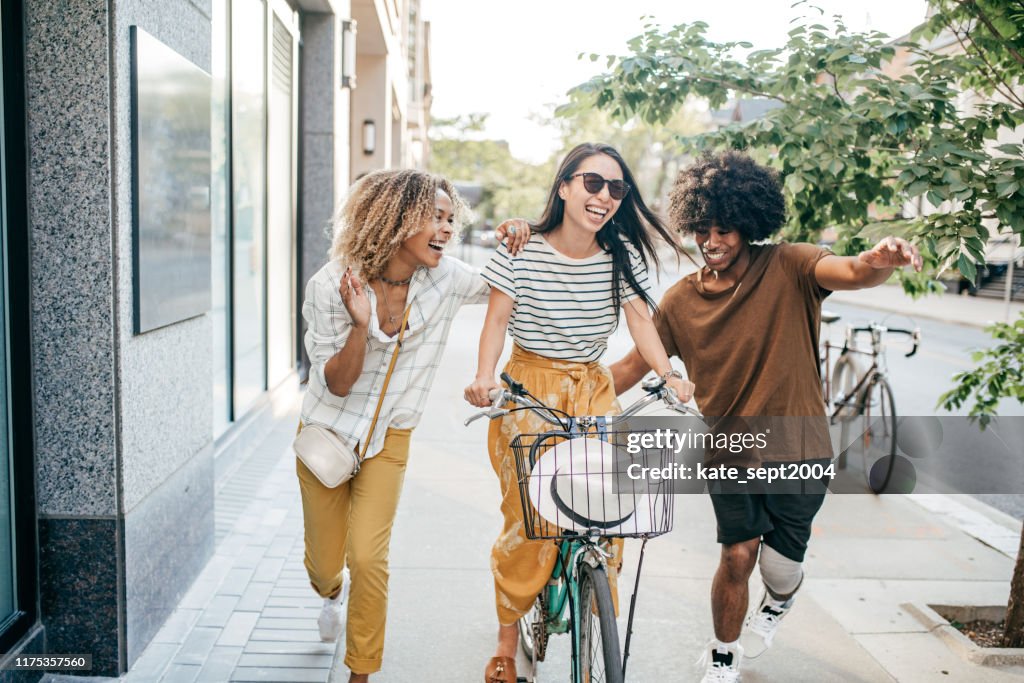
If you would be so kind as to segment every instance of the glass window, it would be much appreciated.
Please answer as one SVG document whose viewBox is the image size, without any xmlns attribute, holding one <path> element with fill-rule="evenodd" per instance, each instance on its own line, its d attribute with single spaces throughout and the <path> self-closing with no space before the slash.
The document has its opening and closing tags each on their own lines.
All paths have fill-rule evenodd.
<svg viewBox="0 0 1024 683">
<path fill-rule="evenodd" d="M 211 189 L 212 320 L 213 336 L 213 432 L 215 438 L 226 430 L 231 420 L 230 380 L 228 307 L 229 293 L 228 233 L 229 215 L 228 193 L 227 84 L 227 52 L 228 48 L 227 21 L 227 0 L 215 0 L 213 5 L 212 30 L 211 166 L 212 170 Z"/>
<path fill-rule="evenodd" d="M 233 363 L 234 385 L 234 415 L 241 415 L 266 388 L 266 346 L 265 235 L 266 213 L 265 190 L 266 92 L 265 81 L 266 47 L 265 8 L 260 0 L 233 0 L 231 15 L 232 132 L 231 137 L 233 204 Z"/>
<path fill-rule="evenodd" d="M 8 274 L 6 253 L 7 235 L 7 201 L 6 134 L 3 117 L 3 107 L 0 107 L 0 266 L 0 623 L 5 622 L 15 610 L 15 573 L 13 511 L 12 463 L 9 380 L 9 351 L 7 289 Z M 0 92 L 3 92 L 3 83 L 0 79 Z"/>
</svg>

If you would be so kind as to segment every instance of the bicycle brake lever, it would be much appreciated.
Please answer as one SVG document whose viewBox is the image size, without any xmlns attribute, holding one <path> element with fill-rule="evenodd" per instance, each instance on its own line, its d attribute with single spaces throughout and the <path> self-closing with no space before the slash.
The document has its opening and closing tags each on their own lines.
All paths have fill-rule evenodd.
<svg viewBox="0 0 1024 683">
<path fill-rule="evenodd" d="M 464 426 L 467 426 L 474 421 L 480 418 L 485 417 L 492 419 L 506 415 L 510 412 L 505 409 L 491 409 L 474 414 L 464 422 Z"/>
</svg>

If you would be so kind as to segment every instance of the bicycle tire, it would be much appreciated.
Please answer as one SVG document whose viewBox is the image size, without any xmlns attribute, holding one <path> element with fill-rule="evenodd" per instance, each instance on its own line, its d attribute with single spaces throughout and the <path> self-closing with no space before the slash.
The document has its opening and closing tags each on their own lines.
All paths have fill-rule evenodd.
<svg viewBox="0 0 1024 683">
<path fill-rule="evenodd" d="M 860 404 L 863 430 L 859 440 L 861 457 L 864 468 L 864 473 L 869 489 L 877 495 L 885 492 L 891 481 L 896 461 L 897 437 L 897 419 L 891 387 L 884 377 L 875 375 L 871 380 Z"/>
<path fill-rule="evenodd" d="M 583 564 L 580 571 L 579 590 L 580 601 L 578 607 L 579 623 L 574 625 L 578 631 L 579 651 L 574 659 L 577 668 L 575 680 L 584 683 L 623 683 L 621 652 L 612 598 L 607 576 L 603 567 L 593 567 L 588 564 Z"/>
</svg>

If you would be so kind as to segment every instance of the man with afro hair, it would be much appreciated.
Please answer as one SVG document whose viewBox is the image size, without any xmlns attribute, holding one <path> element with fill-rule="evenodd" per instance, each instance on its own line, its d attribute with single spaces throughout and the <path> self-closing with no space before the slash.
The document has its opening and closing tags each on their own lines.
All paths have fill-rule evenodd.
<svg viewBox="0 0 1024 683">
<path fill-rule="evenodd" d="M 655 323 L 667 353 L 681 358 L 696 386 L 694 399 L 705 415 L 720 417 L 810 417 L 813 424 L 824 423 L 825 410 L 819 379 L 819 332 L 822 301 L 833 291 L 865 288 L 885 283 L 895 268 L 910 265 L 919 271 L 923 262 L 917 249 L 901 238 L 888 237 L 856 257 L 841 257 L 811 244 L 767 243 L 785 224 L 785 205 L 778 174 L 741 153 L 732 151 L 705 156 L 679 173 L 670 196 L 670 223 L 681 233 L 693 236 L 706 264 L 671 287 L 662 300 Z M 820 489 L 812 493 L 711 493 L 721 547 L 720 562 L 712 583 L 711 603 L 715 636 L 705 651 L 705 683 L 740 681 L 740 659 L 760 655 L 770 644 L 803 579 L 802 565 L 814 517 L 825 498 Z M 817 460 L 833 456 L 826 429 L 807 429 L 787 454 L 790 460 Z M 629 389 L 649 370 L 636 349 L 611 367 L 617 394 Z M 743 622 L 748 606 L 748 579 L 757 563 L 766 589 L 761 602 Z"/>
</svg>

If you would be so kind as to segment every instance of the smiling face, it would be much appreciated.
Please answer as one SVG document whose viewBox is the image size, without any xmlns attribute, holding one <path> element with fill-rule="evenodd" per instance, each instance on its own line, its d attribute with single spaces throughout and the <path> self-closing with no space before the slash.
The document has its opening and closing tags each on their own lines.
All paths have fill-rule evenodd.
<svg viewBox="0 0 1024 683">
<path fill-rule="evenodd" d="M 732 271 L 738 271 L 745 268 L 749 255 L 749 245 L 741 233 L 736 230 L 723 229 L 717 226 L 694 230 L 693 234 L 696 243 L 703 255 L 708 268 L 712 271 L 722 274 Z"/>
<path fill-rule="evenodd" d="M 563 224 L 570 224 L 595 234 L 611 219 L 621 204 L 621 200 L 615 200 L 611 197 L 606 183 L 597 194 L 592 194 L 585 189 L 581 173 L 596 173 L 608 180 L 623 180 L 623 173 L 618 163 L 611 157 L 605 154 L 595 154 L 583 160 L 571 175 L 577 176 L 561 183 L 558 192 L 565 204 L 564 209 Z"/>
<path fill-rule="evenodd" d="M 454 209 L 452 200 L 446 192 L 438 188 L 435 198 L 435 210 L 432 219 L 419 231 L 406 239 L 399 248 L 393 257 L 414 268 L 420 266 L 433 268 L 439 265 L 445 246 L 452 236 L 454 229 Z"/>
</svg>

